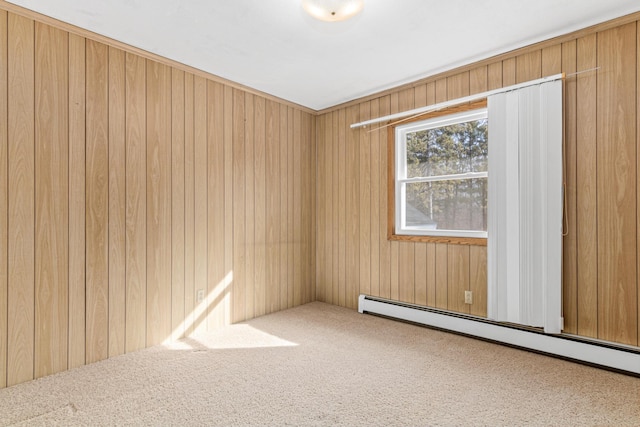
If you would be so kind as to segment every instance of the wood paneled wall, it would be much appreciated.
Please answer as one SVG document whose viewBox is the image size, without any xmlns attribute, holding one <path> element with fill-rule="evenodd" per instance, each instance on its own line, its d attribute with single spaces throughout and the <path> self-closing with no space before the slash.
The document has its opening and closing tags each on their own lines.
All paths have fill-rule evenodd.
<svg viewBox="0 0 640 427">
<path fill-rule="evenodd" d="M 317 300 L 354 308 L 360 293 L 482 316 L 486 316 L 486 247 L 388 241 L 386 235 L 387 189 L 387 131 L 371 129 L 350 130 L 351 123 L 457 98 L 562 72 L 569 74 L 565 84 L 565 148 L 566 204 L 563 272 L 565 332 L 637 346 L 640 340 L 639 316 L 640 296 L 637 271 L 640 262 L 638 212 L 640 193 L 638 166 L 640 135 L 639 92 L 640 34 L 636 21 L 614 25 L 608 24 L 564 38 L 557 42 L 551 41 L 445 74 L 324 112 L 317 119 L 318 141 Z M 464 305 L 464 290 L 473 290 L 473 305 Z"/>
<path fill-rule="evenodd" d="M 0 388 L 181 337 L 311 301 L 315 298 L 315 116 L 306 111 L 256 95 L 0 9 Z M 197 302 L 198 291 L 203 291 L 204 301 Z"/>
</svg>

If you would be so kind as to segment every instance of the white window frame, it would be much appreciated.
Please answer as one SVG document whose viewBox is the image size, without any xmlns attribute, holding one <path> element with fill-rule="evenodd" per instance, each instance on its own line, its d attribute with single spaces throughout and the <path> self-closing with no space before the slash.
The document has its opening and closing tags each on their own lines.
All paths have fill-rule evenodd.
<svg viewBox="0 0 640 427">
<path fill-rule="evenodd" d="M 395 155 L 396 163 L 394 180 L 395 184 L 395 234 L 400 235 L 454 237 L 481 238 L 487 238 L 487 231 L 475 230 L 448 230 L 444 229 L 428 230 L 418 227 L 406 226 L 406 198 L 405 187 L 408 183 L 431 182 L 480 178 L 488 178 L 488 172 L 472 172 L 461 174 L 411 178 L 407 178 L 406 143 L 407 134 L 423 130 L 427 130 L 455 124 L 484 119 L 488 118 L 487 108 L 481 108 L 437 117 L 417 122 L 413 122 L 395 127 Z"/>
</svg>

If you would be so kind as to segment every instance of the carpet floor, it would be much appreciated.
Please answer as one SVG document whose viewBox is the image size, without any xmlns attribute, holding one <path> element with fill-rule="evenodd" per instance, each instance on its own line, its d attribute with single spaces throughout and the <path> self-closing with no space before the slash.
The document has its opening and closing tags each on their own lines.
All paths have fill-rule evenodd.
<svg viewBox="0 0 640 427">
<path fill-rule="evenodd" d="M 158 346 L 0 390 L 0 426 L 41 425 L 108 425 L 335 426 L 427 426 L 448 425 L 471 426 L 640 426 L 640 379 L 444 332 L 381 318 L 322 303 L 315 302 L 186 339 L 170 345 Z"/>
</svg>

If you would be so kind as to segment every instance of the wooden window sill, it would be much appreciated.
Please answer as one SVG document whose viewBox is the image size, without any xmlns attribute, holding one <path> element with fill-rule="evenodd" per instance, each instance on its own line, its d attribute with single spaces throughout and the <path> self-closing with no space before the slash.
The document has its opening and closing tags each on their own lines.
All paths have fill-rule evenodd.
<svg viewBox="0 0 640 427">
<path fill-rule="evenodd" d="M 388 240 L 395 241 L 415 242 L 430 243 L 442 243 L 477 246 L 487 246 L 487 238 L 456 237 L 440 236 L 427 236 L 405 235 L 388 234 Z"/>
</svg>

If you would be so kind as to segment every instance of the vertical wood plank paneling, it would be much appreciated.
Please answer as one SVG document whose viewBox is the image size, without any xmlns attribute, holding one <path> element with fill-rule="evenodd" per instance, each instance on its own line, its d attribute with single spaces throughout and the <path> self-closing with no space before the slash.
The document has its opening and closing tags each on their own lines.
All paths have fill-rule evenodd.
<svg viewBox="0 0 640 427">
<path fill-rule="evenodd" d="M 288 169 L 289 165 L 288 158 L 287 131 L 288 125 L 288 115 L 286 106 L 280 104 L 279 139 L 280 167 L 280 236 L 279 240 L 280 256 L 280 309 L 285 309 L 288 305 L 288 274 L 289 268 L 288 245 L 288 235 L 289 223 L 287 215 L 288 209 Z"/>
<path fill-rule="evenodd" d="M 251 94 L 245 93 L 245 100 L 244 105 L 245 109 L 244 124 L 245 145 L 244 146 L 244 162 L 245 186 L 244 195 L 245 199 L 244 203 L 245 249 L 245 299 L 244 303 L 245 317 L 248 319 L 254 317 L 254 294 L 255 282 L 254 278 L 255 266 L 255 185 L 254 144 L 255 132 L 254 102 L 255 96 Z"/>
<path fill-rule="evenodd" d="M 379 264 L 380 268 L 380 296 L 384 298 L 390 298 L 391 294 L 390 279 L 391 273 L 389 259 L 390 261 L 391 246 L 387 234 L 387 219 L 388 203 L 393 203 L 393 201 L 389 201 L 387 189 L 388 183 L 388 173 L 387 169 L 388 161 L 393 161 L 388 158 L 387 130 L 378 130 L 380 148 L 379 152 L 380 158 L 380 168 L 379 172 L 380 184 L 380 219 L 379 224 L 380 230 L 379 234 L 380 240 Z M 380 98 L 380 115 L 382 116 L 390 114 L 390 96 L 388 95 Z"/>
<path fill-rule="evenodd" d="M 0 389 L 7 386 L 7 329 L 8 297 L 7 292 L 8 274 L 6 261 L 8 256 L 7 247 L 8 230 L 7 226 L 8 212 L 8 132 L 7 65 L 8 61 L 7 50 L 7 39 L 8 15 L 6 11 L 0 9 L 0 165 L 3 165 L 0 169 L 0 291 Z"/>
<path fill-rule="evenodd" d="M 359 196 L 359 234 L 358 238 L 359 246 L 359 294 L 371 295 L 371 242 L 372 238 L 371 227 L 371 194 L 372 190 L 371 179 L 371 158 L 373 150 L 371 144 L 369 129 L 359 129 L 359 151 L 358 156 L 359 162 L 359 189 L 357 193 Z M 371 102 L 365 102 L 360 104 L 359 121 L 369 120 L 371 112 Z"/>
<path fill-rule="evenodd" d="M 125 54 L 122 50 L 109 47 L 109 220 L 109 347 L 109 357 L 125 353 L 126 293 L 125 248 L 126 195 L 125 144 Z"/>
<path fill-rule="evenodd" d="M 400 300 L 405 302 L 414 303 L 415 299 L 415 248 L 416 244 L 412 242 L 398 242 L 398 296 Z M 415 94 L 413 89 L 408 89 L 398 93 L 398 107 L 399 111 L 406 111 L 414 108 L 415 102 Z M 392 242 L 392 248 L 396 245 Z"/>
<path fill-rule="evenodd" d="M 473 303 L 469 308 L 469 314 L 483 317 L 487 317 L 487 250 L 486 246 L 470 246 L 469 267 L 470 281 L 468 289 L 472 291 Z"/>
<path fill-rule="evenodd" d="M 487 89 L 491 90 L 499 88 L 503 86 L 502 75 L 503 70 L 503 66 L 502 62 L 498 62 L 487 65 Z"/>
<path fill-rule="evenodd" d="M 563 274 L 562 280 L 563 296 L 563 302 L 564 332 L 576 334 L 577 330 L 577 278 L 576 191 L 577 187 L 576 176 L 577 157 L 576 144 L 576 77 L 565 79 L 564 88 L 564 114 L 565 118 L 564 125 L 564 182 L 565 210 L 562 266 Z M 576 71 L 576 42 L 574 40 L 561 45 L 561 68 L 565 73 L 572 74 Z M 550 50 L 548 49 L 543 52 L 543 71 L 551 75 L 560 72 L 560 66 L 546 67 L 547 63 L 558 63 L 558 53 L 553 53 L 552 59 L 546 60 L 549 56 L 544 54 Z"/>
<path fill-rule="evenodd" d="M 8 18 L 8 159 L 8 260 L 7 387 L 33 378 L 34 338 L 34 228 L 34 145 L 34 21 L 9 13 Z"/>
<path fill-rule="evenodd" d="M 534 51 L 515 57 L 516 63 L 516 83 L 520 83 L 540 78 L 542 77 L 541 72 L 541 50 L 534 50 Z"/>
<path fill-rule="evenodd" d="M 430 307 L 436 307 L 436 249 L 437 245 L 434 243 L 427 243 L 426 246 L 426 305 Z"/>
<path fill-rule="evenodd" d="M 184 152 L 185 163 L 184 167 L 185 177 L 185 201 L 184 212 L 185 242 L 184 267 L 185 271 L 184 310 L 185 316 L 184 323 L 185 337 L 194 332 L 195 285 L 195 164 L 194 119 L 195 121 L 194 75 L 190 73 L 185 73 L 184 80 L 185 89 L 184 96 L 185 108 L 184 113 L 185 117 Z"/>
<path fill-rule="evenodd" d="M 335 113 L 330 113 L 326 115 L 325 128 L 325 139 L 319 141 L 320 149 L 324 148 L 326 181 L 325 192 L 326 210 L 324 235 L 325 233 L 325 255 L 327 268 L 326 273 L 326 281 L 327 285 L 325 293 L 326 302 L 333 304 L 335 300 L 334 290 L 338 287 L 335 278 L 335 267 L 337 263 L 334 261 L 336 248 L 335 234 L 336 224 L 334 220 L 335 216 L 335 205 L 336 195 L 334 191 L 334 182 L 337 171 L 334 161 L 335 157 L 334 140 L 334 128 L 333 123 Z"/>
<path fill-rule="evenodd" d="M 311 251 L 309 245 L 310 237 L 309 233 L 310 229 L 310 223 L 312 215 L 310 211 L 310 197 L 312 192 L 309 186 L 311 168 L 309 167 L 310 143 L 309 137 L 310 123 L 307 113 L 300 112 L 300 202 L 301 206 L 300 219 L 300 231 L 301 235 L 300 240 L 301 253 L 300 268 L 300 304 L 308 302 L 310 293 L 309 286 L 311 282 L 309 272 L 311 267 L 310 260 Z"/>
<path fill-rule="evenodd" d="M 383 146 L 386 150 L 385 142 L 381 140 L 379 131 L 368 131 L 369 139 L 370 161 L 370 173 L 369 178 L 371 187 L 370 196 L 370 205 L 364 207 L 370 211 L 370 261 L 369 259 L 371 281 L 370 288 L 370 294 L 376 296 L 380 296 L 380 243 L 381 222 L 386 221 L 386 215 L 380 209 L 380 203 L 381 197 L 387 197 L 380 190 L 387 187 L 381 187 L 380 164 L 380 151 Z M 380 107 L 380 99 L 378 98 L 371 101 L 370 108 L 370 117 L 379 117 Z"/>
<path fill-rule="evenodd" d="M 87 69 L 86 82 L 86 232 L 86 293 L 87 315 L 86 359 L 88 363 L 106 359 L 108 355 L 108 315 L 109 311 L 108 284 L 108 198 L 109 194 L 108 145 L 108 46 L 87 39 L 86 46 L 86 65 Z"/>
<path fill-rule="evenodd" d="M 597 207 L 597 167 L 596 124 L 597 120 L 596 109 L 596 71 L 577 74 L 576 101 L 576 125 L 577 133 L 576 142 L 577 160 L 576 171 L 576 221 L 577 257 L 577 333 L 582 336 L 598 337 L 598 280 Z M 577 40 L 577 71 L 590 70 L 596 67 L 596 35 L 593 34 Z"/>
<path fill-rule="evenodd" d="M 296 178 L 295 169 L 296 171 L 296 151 L 295 146 L 297 142 L 294 138 L 294 112 L 292 107 L 287 107 L 287 156 L 288 160 L 287 177 L 288 183 L 287 218 L 288 222 L 287 231 L 287 245 L 288 249 L 287 256 L 287 308 L 292 308 L 295 296 L 294 294 L 295 261 L 295 214 L 294 216 L 296 202 L 295 198 Z"/>
<path fill-rule="evenodd" d="M 331 164 L 332 182 L 332 186 L 327 189 L 331 192 L 332 206 L 332 211 L 329 215 L 331 224 L 329 232 L 332 243 L 330 256 L 332 260 L 332 272 L 330 279 L 332 285 L 332 289 L 331 293 L 332 297 L 330 301 L 334 304 L 339 304 L 340 287 L 339 276 L 339 250 L 340 246 L 339 227 L 339 174 L 339 157 L 341 154 L 339 147 L 339 132 L 338 134 L 339 114 L 338 110 L 331 113 L 331 134 L 329 150 L 329 161 Z"/>
<path fill-rule="evenodd" d="M 267 290 L 266 285 L 266 214 L 266 202 L 267 196 L 266 177 L 265 138 L 266 136 L 265 99 L 261 97 L 255 97 L 254 117 L 254 128 L 255 132 L 254 145 L 254 177 L 255 183 L 254 187 L 255 195 L 255 247 L 254 280 L 255 284 L 254 297 L 254 305 L 255 309 L 254 316 L 260 316 L 266 314 L 266 294 Z"/>
<path fill-rule="evenodd" d="M 488 66 L 482 66 L 469 71 L 469 93 L 474 94 L 483 92 L 487 91 L 488 79 Z"/>
<path fill-rule="evenodd" d="M 122 50 L 0 11 L 0 148 L 0 164 L 7 164 L 0 182 L 0 248 L 0 256 L 8 257 L 0 276 L 0 387 L 128 352 L 230 322 L 232 300 L 240 320 L 316 299 L 319 230 L 321 223 L 316 166 L 321 155 L 336 156 L 330 170 L 337 170 L 339 154 L 317 145 L 317 120 L 312 114 L 180 71 Z M 349 273 L 343 257 L 339 293 L 345 303 L 348 282 L 351 297 L 357 296 L 360 264 L 359 215 L 370 215 L 369 184 L 362 196 L 367 209 L 338 207 L 333 198 L 333 185 L 342 186 L 342 199 L 361 197 L 358 180 L 350 190 L 344 177 L 326 189 L 332 204 L 323 219 L 342 218 L 343 230 L 357 230 L 357 236 L 348 243 L 342 234 L 342 257 L 352 256 Z M 380 167 L 366 150 L 361 157 L 359 139 L 350 161 Z M 338 241 L 333 221 L 325 223 L 324 236 Z M 368 275 L 374 256 L 366 247 L 363 275 Z M 197 289 L 204 289 L 206 301 L 196 305 L 195 298 Z M 344 166 L 348 134 L 342 132 L 342 160 Z M 236 234 L 239 210 L 244 234 Z M 333 268 L 334 247 L 325 252 Z M 237 191 L 236 174 L 242 181 L 241 191 Z M 241 156 L 233 156 L 240 140 Z M 348 173 L 360 177 L 358 166 Z M 243 101 L 234 110 L 234 97 Z"/>
<path fill-rule="evenodd" d="M 309 282 L 309 292 L 307 302 L 311 302 L 316 301 L 316 296 L 317 282 L 315 274 L 317 267 L 316 261 L 317 247 L 317 224 L 318 216 L 317 189 L 316 185 L 317 179 L 318 150 L 317 143 L 317 116 L 310 114 L 306 114 L 307 119 L 310 123 L 308 133 L 309 137 L 307 146 L 309 151 L 308 164 L 309 170 L 307 186 L 309 190 L 309 208 L 311 212 L 310 224 L 306 224 L 306 230 L 310 237 L 309 239 L 310 251 L 308 256 L 310 260 Z"/>
<path fill-rule="evenodd" d="M 415 243 L 414 264 L 414 304 L 425 305 L 427 304 L 427 265 L 426 261 L 427 251 L 427 243 Z"/>
<path fill-rule="evenodd" d="M 202 301 L 194 300 L 194 330 L 198 332 L 206 330 L 207 298 L 208 239 L 207 208 L 207 162 L 208 158 L 207 151 L 207 82 L 203 77 L 194 76 L 194 181 L 195 185 L 194 194 L 194 225 L 195 229 L 194 244 L 194 271 L 195 291 L 204 293 Z"/>
<path fill-rule="evenodd" d="M 637 308 L 636 235 L 636 133 L 636 24 L 632 23 L 599 33 L 597 40 L 597 62 L 599 67 L 597 81 L 597 170 L 598 268 L 598 338 L 634 345 L 637 344 Z"/>
<path fill-rule="evenodd" d="M 125 175 L 126 195 L 126 238 L 125 242 L 126 254 L 126 315 L 125 348 L 126 352 L 135 351 L 146 347 L 146 324 L 147 242 L 146 222 L 147 198 L 146 186 L 147 188 L 146 123 L 146 61 L 141 57 L 127 53 L 125 57 L 126 63 L 125 73 L 126 83 L 125 98 L 126 117 L 125 121 L 126 143 Z"/>
<path fill-rule="evenodd" d="M 326 219 L 326 215 L 328 203 L 326 196 L 326 185 L 328 178 L 326 175 L 326 169 L 328 165 L 325 154 L 326 134 L 326 121 L 329 114 L 325 114 L 318 117 L 317 122 L 318 127 L 317 132 L 317 139 L 323 143 L 318 153 L 318 159 L 316 176 L 315 178 L 318 203 L 317 212 L 318 216 L 317 223 L 317 251 L 316 255 L 317 263 L 317 268 L 316 272 L 317 284 L 316 289 L 317 301 L 324 302 L 328 302 L 327 293 L 329 283 L 327 278 L 328 274 L 328 267 L 326 257 L 327 251 L 326 230 L 327 224 Z"/>
<path fill-rule="evenodd" d="M 347 143 L 346 134 L 347 130 L 346 111 L 344 108 L 339 110 L 338 115 L 338 138 L 336 139 L 338 175 L 337 183 L 338 189 L 338 202 L 336 206 L 338 213 L 338 225 L 337 230 L 338 246 L 335 248 L 338 252 L 338 285 L 337 300 L 334 294 L 334 300 L 341 306 L 346 306 L 346 260 L 347 256 L 346 251 L 346 235 L 347 231 L 346 222 L 346 214 L 347 192 L 346 181 L 347 177 L 346 173 L 347 165 L 346 161 L 347 151 Z"/>
<path fill-rule="evenodd" d="M 208 262 L 208 288 L 207 295 L 208 317 L 208 330 L 212 330 L 225 324 L 224 299 L 225 295 L 224 248 L 225 219 L 224 186 L 224 91 L 223 85 L 209 81 L 207 85 L 209 106 L 208 115 L 208 242 L 209 253 Z"/>
<path fill-rule="evenodd" d="M 265 255 L 266 269 L 266 313 L 278 311 L 280 307 L 280 287 L 279 283 L 280 271 L 280 247 L 278 242 L 280 235 L 280 175 L 279 130 L 280 112 L 278 104 L 267 99 L 265 109 L 266 119 L 265 140 L 265 154 L 266 168 L 265 172 L 266 188 L 266 251 Z"/>
<path fill-rule="evenodd" d="M 461 245 L 449 244 L 448 249 L 447 260 L 448 270 L 447 274 L 448 284 L 447 309 L 452 311 L 464 313 L 469 313 L 470 306 L 465 303 L 465 291 L 470 290 L 470 247 L 466 245 Z"/>
<path fill-rule="evenodd" d="M 147 346 L 160 344 L 171 336 L 171 255 L 171 73 L 169 67 L 154 61 L 147 61 L 147 229 Z"/>
<path fill-rule="evenodd" d="M 183 71 L 172 69 L 171 74 L 171 205 L 171 322 L 172 339 L 178 339 L 184 337 L 185 301 L 185 173 L 185 80 Z"/>
<path fill-rule="evenodd" d="M 232 88 L 228 86 L 224 86 L 223 90 L 224 102 L 224 115 L 223 119 L 224 135 L 224 203 L 225 207 L 224 214 L 224 222 L 225 226 L 224 237 L 224 296 L 223 301 L 225 317 L 225 324 L 230 324 L 232 312 L 231 301 L 233 289 L 234 267 L 234 261 L 233 257 L 234 251 L 233 224 L 234 212 L 233 195 L 234 183 L 233 179 L 234 175 L 233 169 L 234 165 L 233 126 L 234 109 L 233 100 L 233 92 Z"/>
<path fill-rule="evenodd" d="M 233 182 L 233 193 L 237 196 L 233 198 L 233 211 L 234 215 L 233 228 L 233 262 L 234 280 L 232 298 L 233 302 L 232 323 L 239 322 L 246 318 L 244 301 L 245 297 L 245 264 L 246 260 L 245 251 L 245 163 L 245 95 L 240 91 L 234 88 L 233 93 Z"/>
<path fill-rule="evenodd" d="M 347 129 L 346 187 L 346 278 L 345 301 L 348 308 L 356 308 L 356 304 L 358 296 L 359 272 L 359 247 L 358 243 L 359 237 L 359 180 L 360 182 L 359 169 L 360 165 L 359 158 L 359 131 Z M 356 105 L 348 108 L 346 114 L 346 122 L 347 128 L 351 123 L 355 123 L 359 121 L 359 107 Z"/>
<path fill-rule="evenodd" d="M 36 378 L 62 371 L 67 369 L 68 353 L 68 137 L 68 33 L 37 22 L 35 28 L 35 193 L 36 198 L 35 247 L 35 356 L 34 366 Z"/>
<path fill-rule="evenodd" d="M 502 61 L 502 86 L 508 86 L 516 84 L 516 58 L 510 58 Z"/>
<path fill-rule="evenodd" d="M 435 244 L 435 308 L 446 309 L 448 308 L 448 281 L 449 283 L 448 274 L 448 244 Z"/>
<path fill-rule="evenodd" d="M 399 264 L 400 260 L 399 255 L 399 241 L 390 241 L 389 259 L 390 298 L 397 301 L 400 297 L 399 292 Z M 391 163 L 395 161 L 395 152 L 393 147 L 388 141 L 387 154 L 387 158 L 389 163 L 387 166 L 388 186 L 392 185 L 393 174 L 392 170 L 395 170 L 395 164 Z M 399 98 L 400 94 L 396 92 L 391 94 L 390 99 L 390 113 L 394 114 L 400 111 L 399 102 Z M 389 197 L 388 204 L 393 205 L 396 201 Z"/>
</svg>

